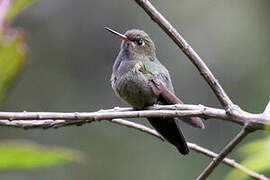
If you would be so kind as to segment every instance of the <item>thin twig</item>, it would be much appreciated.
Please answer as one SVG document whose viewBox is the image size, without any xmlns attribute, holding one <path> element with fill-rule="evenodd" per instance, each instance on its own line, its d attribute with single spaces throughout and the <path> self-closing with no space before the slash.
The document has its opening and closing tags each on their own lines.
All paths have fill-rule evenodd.
<svg viewBox="0 0 270 180">
<path fill-rule="evenodd" d="M 54 120 L 62 119 L 67 120 L 73 120 L 94 121 L 107 119 L 124 118 L 131 118 L 154 117 L 180 117 L 203 116 L 207 116 L 205 111 L 198 109 L 196 110 L 145 110 L 131 111 L 113 112 L 115 111 L 107 112 L 99 112 L 101 111 L 93 112 L 0 112 L 0 120 L 7 120 L 11 121 L 18 120 L 45 120 L 49 119 Z M 218 114 L 211 114 L 211 116 L 214 116 L 220 118 L 226 118 L 225 114 L 221 114 L 217 113 Z"/>
<path fill-rule="evenodd" d="M 219 154 L 218 156 L 214 158 L 211 162 L 204 170 L 197 179 L 198 180 L 205 180 L 219 164 L 236 146 L 237 145 L 247 136 L 250 131 L 247 125 L 245 125 L 241 130 L 224 148 Z"/>
<path fill-rule="evenodd" d="M 136 129 L 142 132 L 147 133 L 156 137 L 162 140 L 163 141 L 165 141 L 165 139 L 155 130 L 140 124 L 129 121 L 122 119 L 112 119 L 111 122 L 127 127 Z"/>
</svg>

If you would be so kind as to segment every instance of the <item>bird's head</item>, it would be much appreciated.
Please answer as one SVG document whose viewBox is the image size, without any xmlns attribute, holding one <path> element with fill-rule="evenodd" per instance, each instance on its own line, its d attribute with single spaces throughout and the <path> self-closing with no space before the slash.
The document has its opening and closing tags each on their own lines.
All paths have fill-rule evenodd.
<svg viewBox="0 0 270 180">
<path fill-rule="evenodd" d="M 111 32 L 119 37 L 123 40 L 121 46 L 122 49 L 130 52 L 137 55 L 149 57 L 155 57 L 155 46 L 153 42 L 149 36 L 148 35 L 148 34 L 141 30 L 135 29 L 128 30 L 125 34 L 121 34 L 111 29 L 106 27 L 105 29 Z"/>
</svg>

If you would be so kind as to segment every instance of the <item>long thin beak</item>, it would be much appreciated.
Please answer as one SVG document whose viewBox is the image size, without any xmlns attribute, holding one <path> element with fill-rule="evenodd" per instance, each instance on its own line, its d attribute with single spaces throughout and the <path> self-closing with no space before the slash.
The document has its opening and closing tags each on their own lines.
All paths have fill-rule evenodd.
<svg viewBox="0 0 270 180">
<path fill-rule="evenodd" d="M 122 34 L 107 27 L 104 27 L 106 30 L 116 35 L 125 41 L 131 41 L 127 38 L 128 37 Z"/>
</svg>

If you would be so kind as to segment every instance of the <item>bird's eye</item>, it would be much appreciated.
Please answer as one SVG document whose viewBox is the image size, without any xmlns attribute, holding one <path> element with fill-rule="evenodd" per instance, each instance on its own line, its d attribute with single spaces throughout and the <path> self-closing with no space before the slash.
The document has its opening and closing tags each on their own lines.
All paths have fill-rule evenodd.
<svg viewBox="0 0 270 180">
<path fill-rule="evenodd" d="M 136 41 L 139 46 L 140 46 L 144 45 L 144 41 L 140 39 L 141 40 L 138 40 Z"/>
</svg>

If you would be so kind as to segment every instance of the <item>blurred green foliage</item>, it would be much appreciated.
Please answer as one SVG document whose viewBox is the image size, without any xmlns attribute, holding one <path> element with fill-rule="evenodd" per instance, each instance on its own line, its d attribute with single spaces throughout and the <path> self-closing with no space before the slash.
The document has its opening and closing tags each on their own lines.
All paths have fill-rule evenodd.
<svg viewBox="0 0 270 180">
<path fill-rule="evenodd" d="M 36 0 L 16 0 L 18 1 L 13 1 L 8 12 L 6 16 L 5 22 L 0 22 L 2 24 L 4 24 L 3 29 L 0 29 L 0 101 L 4 98 L 8 88 L 12 83 L 19 73 L 24 67 L 26 59 L 27 53 L 27 44 L 26 39 L 24 33 L 21 29 L 17 29 L 10 26 L 15 17 L 26 7 Z M 46 167 L 50 167 L 54 165 L 63 164 L 69 162 L 73 162 L 78 160 L 78 154 L 73 151 L 63 148 L 47 147 L 32 143 L 28 142 L 20 141 L 9 141 L 5 142 L 0 142 L 0 171 L 13 170 L 20 170 L 37 168 Z"/>
<path fill-rule="evenodd" d="M 6 18 L 8 21 L 12 21 L 20 12 L 33 3 L 37 1 L 38 0 L 17 0 L 13 1 L 9 10 Z"/>
<path fill-rule="evenodd" d="M 261 139 L 253 141 L 245 145 L 240 148 L 239 153 L 244 159 L 241 163 L 241 164 L 249 169 L 259 173 L 265 172 L 270 170 L 270 141 L 269 137 L 267 138 Z M 234 169 L 227 175 L 226 180 L 240 180 L 249 179 L 248 175 L 243 173 L 236 169 Z"/>
<path fill-rule="evenodd" d="M 0 102 L 4 97 L 4 96 L 7 91 L 7 89 L 21 70 L 23 69 L 25 63 L 27 52 L 27 46 L 23 31 L 10 27 L 15 17 L 24 9 L 36 0 L 16 0 L 12 1 L 5 17 L 4 22 L 0 22 L 2 24 L 4 24 L 3 29 L 0 29 Z M 0 7 L 3 8 L 5 7 Z"/>
<path fill-rule="evenodd" d="M 26 53 L 27 51 L 26 44 L 24 36 L 22 32 L 16 30 L 12 30 L 12 34 L 4 35 L 3 39 L 0 45 L 0 97 L 0 101 L 3 99 L 8 87 L 18 74 L 19 70 L 20 72 L 24 66 L 26 58 Z"/>
<path fill-rule="evenodd" d="M 11 170 L 20 170 L 37 168 L 46 167 L 50 167 L 56 165 L 63 164 L 69 162 L 74 162 L 79 161 L 80 157 L 79 153 L 77 152 L 62 148 L 43 146 L 35 143 L 23 141 L 9 141 L 5 142 L 0 142 L 0 171 Z"/>
</svg>

